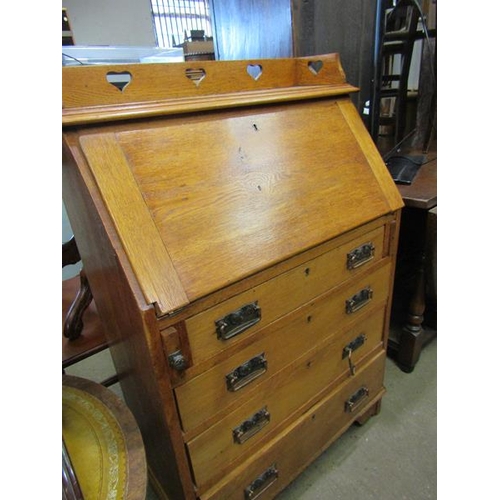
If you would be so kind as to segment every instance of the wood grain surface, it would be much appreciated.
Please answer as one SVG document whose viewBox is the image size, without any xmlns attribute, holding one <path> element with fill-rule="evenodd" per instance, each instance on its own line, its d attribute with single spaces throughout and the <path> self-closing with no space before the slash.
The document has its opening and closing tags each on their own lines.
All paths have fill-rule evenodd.
<svg viewBox="0 0 500 500">
<path fill-rule="evenodd" d="M 214 115 L 174 119 L 151 128 L 119 133 L 118 140 L 153 220 L 163 241 L 188 298 L 192 301 L 295 254 L 335 237 L 356 226 L 390 212 L 391 208 L 354 134 L 346 124 L 337 103 L 329 101 L 264 108 L 245 112 L 226 112 Z"/>
<path fill-rule="evenodd" d="M 149 303 L 156 303 L 158 308 L 165 313 L 185 305 L 188 301 L 166 248 L 162 243 L 145 207 L 142 197 L 128 167 L 127 159 L 117 142 L 114 134 L 101 134 L 96 136 L 83 136 L 80 140 L 82 148 L 96 178 L 103 198 L 116 225 L 119 229 L 122 242 L 141 285 L 144 294 Z"/>
<path fill-rule="evenodd" d="M 274 482 L 262 497 L 267 500 L 273 498 L 315 458 L 321 454 L 330 444 L 355 421 L 358 413 L 346 413 L 344 409 L 345 401 L 362 386 L 367 387 L 369 394 L 359 409 L 362 413 L 367 410 L 381 398 L 385 391 L 383 384 L 385 354 L 381 351 L 371 362 L 365 365 L 356 378 L 347 380 L 326 398 L 303 414 L 277 438 L 268 442 L 248 461 L 241 466 L 235 468 L 210 490 L 200 496 L 200 500 L 240 500 L 243 496 L 243 490 L 265 471 L 270 465 L 275 464 L 278 471 L 278 480 Z"/>
<path fill-rule="evenodd" d="M 347 82 L 337 54 L 325 54 L 309 58 L 258 59 L 250 61 L 194 61 L 183 63 L 96 65 L 64 67 L 62 71 L 63 126 L 116 120 L 218 109 L 237 106 L 246 106 L 272 102 L 281 102 L 347 94 L 358 90 Z M 127 78 L 128 83 L 120 89 L 108 81 L 112 78 Z"/>
</svg>

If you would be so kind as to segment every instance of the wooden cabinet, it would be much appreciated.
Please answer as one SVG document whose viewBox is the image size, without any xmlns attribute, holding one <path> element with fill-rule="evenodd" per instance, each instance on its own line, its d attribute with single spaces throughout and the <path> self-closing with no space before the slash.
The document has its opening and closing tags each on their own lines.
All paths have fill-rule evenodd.
<svg viewBox="0 0 500 500">
<path fill-rule="evenodd" d="M 348 95 L 357 89 L 347 84 L 336 53 L 309 58 L 79 67 L 63 67 L 63 196 L 97 306 L 108 331 L 111 350 L 126 400 L 139 424 L 145 443 L 151 479 L 159 493 L 174 499 L 246 499 L 274 497 L 349 426 L 377 412 L 384 391 L 383 380 L 395 259 L 402 199 Z"/>
</svg>

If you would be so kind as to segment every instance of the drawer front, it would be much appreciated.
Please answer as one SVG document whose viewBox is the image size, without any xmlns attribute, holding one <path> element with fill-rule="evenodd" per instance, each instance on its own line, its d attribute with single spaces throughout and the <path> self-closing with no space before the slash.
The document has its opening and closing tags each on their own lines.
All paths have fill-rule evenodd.
<svg viewBox="0 0 500 500">
<path fill-rule="evenodd" d="M 311 260 L 262 284 L 244 292 L 186 320 L 186 326 L 194 365 L 210 358 L 237 342 L 254 334 L 272 322 L 344 281 L 365 270 L 383 257 L 384 225 L 368 233 Z"/>
<path fill-rule="evenodd" d="M 200 500 L 214 500 L 271 499 L 288 484 L 359 416 L 381 397 L 384 391 L 383 384 L 385 353 L 382 352 L 368 364 L 361 368 L 357 374 L 343 383 L 339 388 L 310 409 L 280 434 L 263 447 L 248 460 L 228 473 L 218 484 L 208 491 L 200 495 Z"/>
<path fill-rule="evenodd" d="M 246 400 L 234 411 L 228 415 L 224 415 L 217 423 L 190 441 L 188 445 L 192 466 L 199 491 L 204 491 L 207 481 L 211 484 L 234 466 L 232 464 L 250 456 L 261 443 L 294 417 L 294 412 L 303 412 L 303 408 L 311 405 L 311 401 L 329 386 L 356 373 L 359 363 L 375 350 L 383 350 L 383 332 L 385 307 L 383 307 L 357 323 L 353 329 L 349 329 L 319 345 L 298 360 L 297 364 L 291 365 L 273 378 L 271 383 L 263 383 L 257 394 Z M 346 350 L 351 350 L 350 361 L 347 355 Z"/>
<path fill-rule="evenodd" d="M 339 288 L 308 304 L 264 329 L 253 343 L 207 371 L 179 386 L 175 390 L 180 415 L 184 431 L 196 430 L 201 431 L 209 427 L 220 413 L 226 413 L 250 397 L 254 391 L 260 391 L 260 385 L 305 353 L 332 335 L 338 335 L 340 331 L 357 321 L 363 314 L 376 309 L 387 302 L 391 267 L 389 262 L 367 277 L 363 277 L 348 285 Z M 360 308 L 351 313 L 346 312 L 346 303 L 362 291 L 369 288 L 372 292 L 371 298 Z"/>
</svg>

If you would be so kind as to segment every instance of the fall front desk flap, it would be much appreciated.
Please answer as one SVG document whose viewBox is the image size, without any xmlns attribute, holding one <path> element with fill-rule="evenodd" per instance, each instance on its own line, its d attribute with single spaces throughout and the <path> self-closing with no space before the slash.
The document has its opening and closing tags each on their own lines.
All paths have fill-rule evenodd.
<svg viewBox="0 0 500 500">
<path fill-rule="evenodd" d="M 315 57 L 254 61 L 203 61 L 203 67 L 193 68 L 192 63 L 77 67 L 63 68 L 63 129 L 79 152 L 74 157 L 84 156 L 147 301 L 155 305 L 159 314 L 166 314 L 212 292 L 403 206 L 400 195 L 348 95 L 355 89 L 347 84 L 336 54 Z M 109 74 L 130 76 L 122 88 L 109 82 Z M 198 81 L 190 77 L 196 71 Z"/>
</svg>

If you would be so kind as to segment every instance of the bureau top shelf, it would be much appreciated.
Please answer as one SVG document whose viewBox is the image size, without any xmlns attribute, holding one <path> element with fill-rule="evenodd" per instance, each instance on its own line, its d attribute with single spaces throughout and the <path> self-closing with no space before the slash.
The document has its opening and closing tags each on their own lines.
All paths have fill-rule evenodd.
<svg viewBox="0 0 500 500">
<path fill-rule="evenodd" d="M 66 67 L 62 69 L 63 108 L 62 113 L 63 126 L 194 112 L 316 98 L 348 94 L 359 90 L 346 82 L 338 54 L 326 54 L 321 56 L 302 58 L 269 59 L 250 61 L 202 61 L 186 63 L 152 64 L 88 65 Z"/>
</svg>

